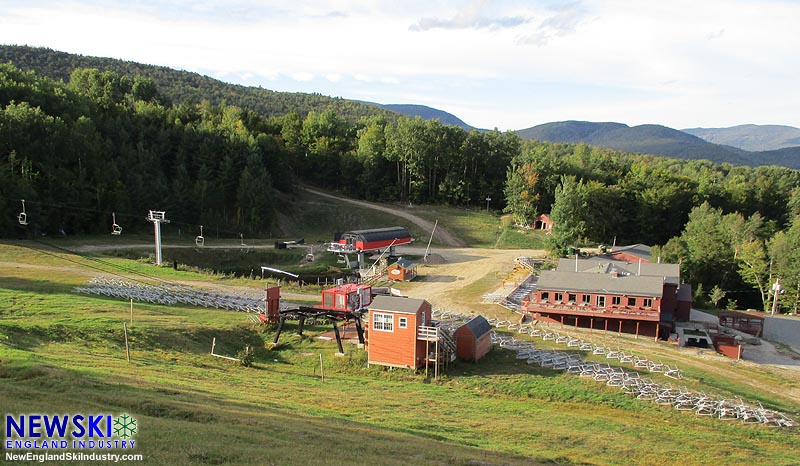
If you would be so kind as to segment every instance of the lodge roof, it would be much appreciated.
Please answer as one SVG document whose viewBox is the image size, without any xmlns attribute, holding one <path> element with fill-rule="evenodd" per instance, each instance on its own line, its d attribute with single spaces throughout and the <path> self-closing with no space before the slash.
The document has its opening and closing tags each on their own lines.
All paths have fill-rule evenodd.
<svg viewBox="0 0 800 466">
<path fill-rule="evenodd" d="M 663 277 L 653 276 L 620 275 L 616 278 L 611 274 L 597 274 L 568 272 L 558 270 L 554 271 L 543 271 L 536 284 L 535 289 L 546 291 L 567 291 L 590 293 L 602 293 L 626 295 L 661 297 L 663 293 L 663 287 L 664 281 Z"/>
<path fill-rule="evenodd" d="M 388 296 L 375 296 L 369 308 L 375 311 L 384 311 L 409 314 L 416 314 L 419 310 L 426 302 L 426 300 L 411 298 Z"/>
<path fill-rule="evenodd" d="M 644 260 L 650 260 L 652 256 L 651 251 L 651 247 L 646 245 L 637 243 L 632 245 L 614 247 L 613 250 L 608 252 L 607 255 L 612 255 L 620 253 L 625 253 Z"/>
<path fill-rule="evenodd" d="M 638 262 L 631 262 L 615 260 L 607 257 L 596 256 L 585 259 L 560 259 L 558 266 L 556 270 L 560 272 L 568 272 L 575 273 L 577 268 L 577 273 L 612 274 L 615 272 L 620 276 L 641 276 L 658 277 L 664 279 L 668 283 L 680 285 L 680 266 L 677 264 Z"/>
</svg>

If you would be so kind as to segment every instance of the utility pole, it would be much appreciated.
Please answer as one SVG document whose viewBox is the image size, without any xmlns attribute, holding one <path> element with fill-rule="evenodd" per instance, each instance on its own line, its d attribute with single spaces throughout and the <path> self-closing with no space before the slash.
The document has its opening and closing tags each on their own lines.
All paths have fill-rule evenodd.
<svg viewBox="0 0 800 466">
<path fill-rule="evenodd" d="M 782 279 L 778 278 L 772 287 L 773 299 L 773 304 L 771 313 L 771 317 L 774 317 L 777 307 L 777 303 L 778 295 L 782 294 L 784 290 L 782 289 L 781 284 L 781 280 Z"/>
</svg>

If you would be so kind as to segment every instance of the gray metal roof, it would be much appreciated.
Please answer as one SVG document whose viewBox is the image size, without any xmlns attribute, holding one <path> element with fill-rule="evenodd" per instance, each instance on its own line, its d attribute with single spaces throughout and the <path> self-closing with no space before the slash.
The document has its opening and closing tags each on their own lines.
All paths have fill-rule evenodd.
<svg viewBox="0 0 800 466">
<path fill-rule="evenodd" d="M 624 252 L 633 256 L 647 260 L 650 260 L 652 255 L 651 252 L 651 247 L 643 244 L 633 244 L 633 245 L 613 247 L 613 251 L 610 251 L 606 254 L 612 255 L 618 253 Z"/>
<path fill-rule="evenodd" d="M 476 338 L 480 338 L 484 334 L 491 332 L 492 328 L 486 319 L 482 316 L 477 316 L 472 319 L 463 325 L 463 327 L 468 327 Z"/>
<path fill-rule="evenodd" d="M 636 275 L 666 278 L 667 283 L 680 284 L 680 267 L 678 264 L 635 262 L 629 262 L 616 260 L 606 257 L 598 256 L 577 260 L 566 258 L 560 260 L 556 270 L 562 272 L 575 272 L 577 263 L 577 271 L 582 273 L 611 274 L 615 271 L 621 276 L 634 276 Z"/>
<path fill-rule="evenodd" d="M 561 291 L 568 292 L 603 293 L 623 295 L 627 295 L 661 297 L 663 293 L 664 278 L 655 276 L 639 276 L 631 275 L 615 277 L 610 274 L 598 274 L 557 271 L 543 271 L 540 276 L 535 288 L 539 290 Z"/>
<path fill-rule="evenodd" d="M 421 299 L 410 298 L 389 296 L 384 296 L 375 296 L 369 307 L 370 310 L 381 311 L 386 311 L 409 314 L 416 314 L 426 301 Z"/>
</svg>

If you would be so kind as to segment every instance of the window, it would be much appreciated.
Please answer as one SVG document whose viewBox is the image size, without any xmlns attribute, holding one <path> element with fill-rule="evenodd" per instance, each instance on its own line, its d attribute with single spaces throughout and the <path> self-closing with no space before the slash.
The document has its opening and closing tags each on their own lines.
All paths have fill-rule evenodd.
<svg viewBox="0 0 800 466">
<path fill-rule="evenodd" d="M 613 296 L 612 299 L 612 305 L 617 306 L 619 306 L 621 303 L 621 297 L 617 296 Z"/>
<path fill-rule="evenodd" d="M 373 330 L 391 332 L 393 332 L 393 314 L 384 314 L 375 312 L 373 315 Z"/>
<path fill-rule="evenodd" d="M 563 299 L 563 293 L 556 293 L 555 292 L 554 297 L 555 302 L 561 302 Z"/>
<path fill-rule="evenodd" d="M 585 294 L 583 295 L 582 296 L 582 302 L 588 304 L 592 303 L 591 302 L 591 295 Z"/>
<path fill-rule="evenodd" d="M 568 294 L 568 301 L 571 302 L 576 302 L 577 300 L 577 295 L 575 294 Z"/>
<path fill-rule="evenodd" d="M 643 307 L 649 308 L 652 307 L 653 303 L 653 299 L 651 298 L 647 298 L 643 299 Z"/>
<path fill-rule="evenodd" d="M 334 306 L 334 297 L 332 293 L 323 293 L 323 307 L 329 308 L 333 308 Z"/>
<path fill-rule="evenodd" d="M 597 306 L 600 307 L 605 307 L 606 303 L 606 297 L 604 296 L 597 296 Z"/>
<path fill-rule="evenodd" d="M 636 298 L 632 297 L 628 297 L 627 301 L 627 305 L 632 307 L 635 306 L 636 306 Z"/>
<path fill-rule="evenodd" d="M 543 301 L 547 301 L 549 298 L 549 292 L 542 292 L 541 295 L 541 300 Z"/>
<path fill-rule="evenodd" d="M 338 309 L 344 309 L 345 307 L 345 296 L 342 294 L 336 294 L 336 304 L 335 308 Z"/>
<path fill-rule="evenodd" d="M 398 327 L 402 329 L 406 329 L 408 325 L 408 321 L 407 317 L 399 317 L 398 322 Z"/>
</svg>

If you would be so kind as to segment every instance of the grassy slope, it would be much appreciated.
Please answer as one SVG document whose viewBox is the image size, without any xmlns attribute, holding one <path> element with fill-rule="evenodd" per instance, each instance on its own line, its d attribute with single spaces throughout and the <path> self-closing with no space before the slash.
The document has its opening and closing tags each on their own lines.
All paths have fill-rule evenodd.
<svg viewBox="0 0 800 466">
<path fill-rule="evenodd" d="M 0 260 L 74 267 L 44 276 L 41 270 L 22 266 L 0 268 L 0 404 L 10 413 L 128 412 L 140 421 L 139 450 L 150 464 L 531 464 L 656 464 L 665 463 L 704 464 L 721 457 L 725 464 L 797 464 L 798 434 L 716 421 L 637 401 L 600 384 L 560 373 L 532 368 L 496 348 L 482 364 L 458 364 L 442 382 L 432 384 L 415 373 L 364 368 L 364 352 L 350 347 L 346 357 L 334 357 L 335 344 L 284 334 L 280 349 L 268 352 L 263 343 L 272 338 L 247 325 L 241 314 L 203 309 L 137 304 L 131 329 L 132 363 L 125 363 L 122 323 L 128 316 L 127 302 L 72 294 L 72 286 L 83 283 L 87 276 L 76 273 L 83 259 L 71 257 L 71 262 L 11 246 L 0 246 Z M 219 353 L 232 355 L 246 343 L 257 348 L 255 368 L 243 368 L 208 355 L 211 337 L 217 337 Z M 754 391 L 701 373 L 705 380 L 687 380 L 713 391 L 715 386 L 748 396 Z M 800 407 L 796 400 L 773 400 L 772 406 L 796 412 Z M 165 279 L 183 279 L 189 273 L 161 269 L 157 272 Z M 325 357 L 326 384 L 319 381 L 318 353 Z M 133 263 L 143 273 L 148 266 Z"/>
</svg>

